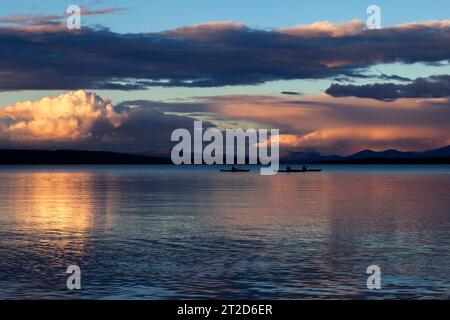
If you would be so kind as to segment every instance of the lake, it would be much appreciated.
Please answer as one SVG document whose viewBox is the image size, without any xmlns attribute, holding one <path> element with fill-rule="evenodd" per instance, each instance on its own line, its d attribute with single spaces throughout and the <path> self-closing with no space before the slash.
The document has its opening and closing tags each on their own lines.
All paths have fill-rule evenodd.
<svg viewBox="0 0 450 320">
<path fill-rule="evenodd" d="M 389 298 L 412 299 L 448 299 L 450 295 L 450 166 L 324 166 L 321 173 L 280 173 L 276 176 L 260 176 L 257 169 L 242 174 L 220 173 L 216 167 L 128 166 L 2 166 L 0 173 L 0 299 L 214 299 L 384 299 Z M 69 265 L 78 265 L 81 270 L 81 290 L 68 291 L 66 270 Z M 366 268 L 377 264 L 381 269 L 381 290 L 368 290 Z"/>
</svg>

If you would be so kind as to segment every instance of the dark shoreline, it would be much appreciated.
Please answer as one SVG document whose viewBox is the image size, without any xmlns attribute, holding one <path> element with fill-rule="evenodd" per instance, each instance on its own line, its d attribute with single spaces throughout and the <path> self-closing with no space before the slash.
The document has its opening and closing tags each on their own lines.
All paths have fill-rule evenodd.
<svg viewBox="0 0 450 320">
<path fill-rule="evenodd" d="M 172 161 L 166 158 L 135 154 L 101 151 L 60 150 L 48 151 L 50 150 L 0 150 L 0 165 L 173 165 Z M 300 159 L 294 163 L 291 161 L 280 161 L 280 166 L 291 165 L 297 166 L 305 164 L 318 166 L 319 165 L 450 165 L 450 157 L 422 157 L 420 158 L 374 158 L 352 159 L 327 160 L 308 162 L 303 162 Z"/>
<path fill-rule="evenodd" d="M 33 150 L 0 150 L 0 165 L 138 165 L 161 164 L 171 164 L 170 159 L 122 153 L 99 151 L 56 150 L 56 151 Z"/>
</svg>

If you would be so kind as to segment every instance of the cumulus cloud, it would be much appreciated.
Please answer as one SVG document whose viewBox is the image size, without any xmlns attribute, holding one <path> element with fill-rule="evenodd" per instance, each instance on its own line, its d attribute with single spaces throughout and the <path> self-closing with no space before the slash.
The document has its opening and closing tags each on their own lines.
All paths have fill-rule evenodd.
<svg viewBox="0 0 450 320">
<path fill-rule="evenodd" d="M 48 97 L 35 101 L 20 102 L 6 107 L 0 111 L 0 119 L 7 124 L 7 128 L 3 132 L 10 140 L 19 142 L 26 141 L 44 141 L 48 140 L 63 141 L 73 141 L 84 140 L 92 138 L 95 133 L 94 127 L 101 122 L 105 125 L 115 129 L 120 126 L 126 117 L 126 113 L 120 114 L 115 112 L 112 105 L 104 101 L 99 97 L 92 93 L 88 93 L 84 91 L 77 91 L 68 93 L 54 98 Z"/>
<path fill-rule="evenodd" d="M 372 65 L 391 62 L 414 63 L 418 62 L 435 63 L 448 59 L 450 55 L 450 22 L 444 21 L 410 24 L 384 28 L 380 30 L 367 30 L 359 21 L 336 25 L 328 22 L 320 22 L 309 25 L 277 30 L 262 30 L 231 22 L 214 22 L 155 33 L 121 34 L 104 29 L 85 28 L 73 32 L 60 26 L 28 25 L 22 28 L 0 27 L 0 40 L 2 47 L 0 54 L 0 90 L 45 89 L 118 89 L 131 90 L 158 86 L 209 87 L 256 84 L 277 80 L 308 79 L 320 79 L 338 76 L 351 78 L 364 76 L 364 71 Z"/>
<path fill-rule="evenodd" d="M 419 78 L 407 84 L 382 83 L 363 85 L 346 85 L 332 84 L 326 91 L 327 94 L 336 97 L 341 97 L 350 96 L 364 98 L 371 98 L 381 100 L 392 100 L 400 98 L 445 98 L 450 97 L 450 75 L 438 75 L 425 78 Z"/>
<path fill-rule="evenodd" d="M 11 147 L 18 148 L 69 148 L 126 151 L 142 151 L 156 149 L 167 146 L 170 141 L 170 133 L 177 128 L 192 128 L 194 119 L 187 117 L 166 114 L 156 108 L 123 105 L 119 107 L 115 107 L 95 94 L 81 90 L 74 92 L 69 92 L 56 97 L 46 97 L 40 100 L 21 102 L 0 109 L 0 147 L 5 148 Z"/>
</svg>

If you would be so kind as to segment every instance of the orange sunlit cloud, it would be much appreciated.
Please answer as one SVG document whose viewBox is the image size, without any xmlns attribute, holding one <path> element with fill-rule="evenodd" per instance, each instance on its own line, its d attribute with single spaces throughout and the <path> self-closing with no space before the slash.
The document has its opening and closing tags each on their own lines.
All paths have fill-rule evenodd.
<svg viewBox="0 0 450 320">
<path fill-rule="evenodd" d="M 77 141 L 90 138 L 92 135 L 92 128 L 97 121 L 101 120 L 114 127 L 120 126 L 126 115 L 117 113 L 113 110 L 113 106 L 109 103 L 104 101 L 93 93 L 88 93 L 84 91 L 76 91 L 61 95 L 57 97 L 47 97 L 37 101 L 32 101 L 20 102 L 6 107 L 0 111 L 0 119 L 7 119 L 9 123 L 2 129 L 2 134 L 12 141 Z"/>
<path fill-rule="evenodd" d="M 219 97 L 210 101 L 215 111 L 222 116 L 232 119 L 237 119 L 268 124 L 281 130 L 280 145 L 286 148 L 316 148 L 333 152 L 350 153 L 366 148 L 380 150 L 390 148 L 396 148 L 406 150 L 420 150 L 430 148 L 439 147 L 450 144 L 450 129 L 448 125 L 448 121 L 450 114 L 448 99 L 401 99 L 391 102 L 387 102 L 369 99 L 347 98 L 335 98 L 325 95 L 299 98 L 283 98 L 271 96 L 239 96 Z"/>
</svg>

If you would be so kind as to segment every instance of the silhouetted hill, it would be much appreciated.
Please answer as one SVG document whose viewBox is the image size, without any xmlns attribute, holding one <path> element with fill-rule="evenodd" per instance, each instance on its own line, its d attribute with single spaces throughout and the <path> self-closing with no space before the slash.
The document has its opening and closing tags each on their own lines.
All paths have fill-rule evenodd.
<svg viewBox="0 0 450 320">
<path fill-rule="evenodd" d="M 422 156 L 427 157 L 450 157 L 450 146 L 449 146 L 441 148 L 432 150 L 431 150 L 420 153 Z"/>
<path fill-rule="evenodd" d="M 88 164 L 104 164 L 108 165 L 119 164 L 167 164 L 171 163 L 169 159 L 153 157 L 127 154 L 123 153 L 92 151 L 62 150 L 53 151 L 35 150 L 0 150 L 0 164 L 5 165 L 19 165 L 23 164 L 50 165 L 54 164 L 59 165 Z"/>
<path fill-rule="evenodd" d="M 44 165 L 104 164 L 106 165 L 123 164 L 135 165 L 146 164 L 172 164 L 171 159 L 164 157 L 159 157 L 142 154 L 132 154 L 112 152 L 94 151 L 60 150 L 53 151 L 37 150 L 0 150 L 0 165 L 25 165 L 29 164 Z M 298 151 L 292 151 L 285 155 L 280 159 L 281 163 L 290 164 L 402 164 L 450 164 L 450 146 L 421 152 L 405 152 L 394 150 L 388 150 L 379 152 L 370 150 L 364 150 L 347 157 L 335 155 L 321 155 L 320 153 L 313 151 L 302 152 Z"/>
<path fill-rule="evenodd" d="M 403 159 L 414 158 L 418 156 L 415 153 L 411 152 L 405 152 L 399 151 L 392 149 L 380 152 L 376 152 L 371 150 L 366 150 L 356 153 L 349 157 L 351 159 L 368 159 L 373 158 L 394 159 Z"/>
<path fill-rule="evenodd" d="M 347 157 L 343 157 L 340 159 L 329 160 L 325 159 L 321 159 L 315 162 L 317 163 L 326 164 L 450 164 L 450 146 L 421 152 L 405 152 L 392 149 L 380 152 L 369 150 L 364 150 Z"/>
</svg>

